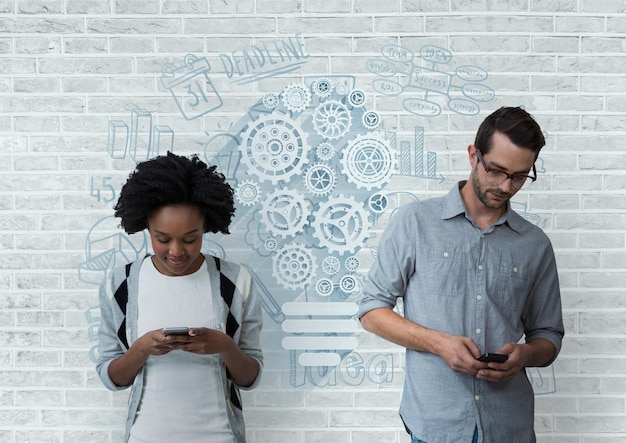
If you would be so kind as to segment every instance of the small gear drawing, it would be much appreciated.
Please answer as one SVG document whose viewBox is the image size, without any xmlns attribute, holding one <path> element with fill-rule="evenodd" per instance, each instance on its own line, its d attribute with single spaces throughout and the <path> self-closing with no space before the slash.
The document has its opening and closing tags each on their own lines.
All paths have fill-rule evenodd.
<svg viewBox="0 0 626 443">
<path fill-rule="evenodd" d="M 302 84 L 293 83 L 285 87 L 282 92 L 282 100 L 285 108 L 292 112 L 303 112 L 311 103 L 311 94 L 306 86 Z"/>
<path fill-rule="evenodd" d="M 313 124 L 318 134 L 323 137 L 330 139 L 338 139 L 347 133 L 350 128 L 352 119 L 350 111 L 340 102 L 333 100 L 321 104 L 316 108 L 312 116 Z"/>
<path fill-rule="evenodd" d="M 369 225 L 368 212 L 352 196 L 348 197 L 341 195 L 337 197 L 331 198 L 328 201 L 320 203 L 319 208 L 314 214 L 314 219 L 312 223 L 314 229 L 313 234 L 319 241 L 321 247 L 326 247 L 329 251 L 343 254 L 347 252 L 353 252 L 359 247 L 363 245 L 369 233 Z"/>
<path fill-rule="evenodd" d="M 313 93 L 320 97 L 325 98 L 332 94 L 332 84 L 330 80 L 326 78 L 322 78 L 315 81 L 312 86 Z"/>
<path fill-rule="evenodd" d="M 358 303 L 361 297 L 363 288 L 363 284 L 358 277 L 358 274 L 354 274 L 350 275 L 346 275 L 341 278 L 338 285 L 345 301 L 353 301 Z M 346 278 L 344 281 L 344 277 L 351 277 L 350 279 Z"/>
<path fill-rule="evenodd" d="M 368 208 L 369 206 L 370 211 L 376 214 L 383 214 L 389 205 L 389 201 L 387 197 L 383 194 L 379 193 L 375 193 L 370 196 L 367 202 Z"/>
<path fill-rule="evenodd" d="M 259 200 L 260 196 L 260 192 L 258 184 L 253 181 L 247 180 L 241 182 L 236 188 L 236 196 L 238 201 L 245 206 L 252 206 L 256 204 Z"/>
<path fill-rule="evenodd" d="M 364 91 L 360 89 L 353 89 L 349 94 L 348 99 L 349 103 L 354 107 L 359 107 L 364 106 L 366 99 L 366 95 Z"/>
<path fill-rule="evenodd" d="M 349 88 L 348 87 L 345 83 L 341 83 L 341 84 L 336 85 L 334 89 L 335 89 L 335 93 L 341 96 L 345 96 L 348 92 Z"/>
<path fill-rule="evenodd" d="M 315 285 L 316 291 L 320 296 L 327 297 L 333 292 L 334 286 L 331 280 L 327 278 L 322 278 L 317 281 Z"/>
<path fill-rule="evenodd" d="M 363 114 L 362 119 L 362 123 L 364 127 L 368 130 L 374 130 L 379 126 L 380 122 L 380 117 L 378 113 L 374 111 L 368 111 Z"/>
<path fill-rule="evenodd" d="M 342 276 L 339 282 L 339 286 L 343 292 L 347 293 L 351 293 L 357 288 L 357 284 L 356 280 L 353 275 L 347 274 L 343 276 Z"/>
<path fill-rule="evenodd" d="M 284 238 L 290 236 L 294 236 L 303 231 L 304 227 L 308 222 L 308 216 L 310 215 L 309 204 L 300 193 L 295 190 L 284 189 L 278 190 L 268 195 L 263 204 L 261 215 L 263 222 L 272 234 Z"/>
<path fill-rule="evenodd" d="M 344 265 L 346 269 L 350 272 L 354 272 L 358 271 L 360 265 L 360 261 L 357 256 L 352 255 L 354 256 L 350 256 L 345 260 Z"/>
<path fill-rule="evenodd" d="M 335 186 L 337 181 L 334 171 L 331 167 L 323 163 L 319 163 L 310 166 L 305 173 L 305 185 L 310 192 L 315 195 L 320 196 L 329 194 Z"/>
<path fill-rule="evenodd" d="M 273 275 L 278 282 L 286 288 L 295 290 L 302 289 L 313 280 L 316 269 L 315 257 L 309 248 L 296 243 L 287 245 L 280 249 L 273 258 Z"/>
<path fill-rule="evenodd" d="M 277 247 L 277 243 L 275 239 L 273 238 L 269 238 L 264 241 L 264 246 L 267 251 L 274 251 Z"/>
<path fill-rule="evenodd" d="M 327 142 L 323 142 L 318 145 L 316 149 L 316 153 L 318 158 L 323 161 L 328 161 L 332 159 L 335 155 L 335 151 L 333 145 Z"/>
<path fill-rule="evenodd" d="M 257 175 L 261 181 L 268 180 L 275 184 L 280 180 L 286 180 L 295 175 L 300 174 L 307 159 L 307 154 L 310 148 L 307 142 L 307 135 L 296 121 L 283 114 L 272 114 L 259 115 L 256 120 L 249 123 L 242 135 L 242 142 L 239 146 L 242 162 L 247 165 L 251 172 Z"/>
<path fill-rule="evenodd" d="M 359 188 L 363 188 L 370 190 L 373 188 L 380 188 L 388 182 L 393 174 L 395 169 L 395 159 L 392 149 L 386 141 L 380 138 L 369 135 L 361 135 L 349 142 L 347 147 L 343 151 L 343 155 L 341 162 L 343 167 L 342 171 L 346 176 L 348 181 L 354 184 Z"/>
<path fill-rule="evenodd" d="M 263 96 L 262 101 L 263 105 L 267 108 L 273 110 L 277 107 L 279 102 L 279 98 L 277 94 L 272 92 L 268 92 L 270 93 L 267 93 Z"/>
<path fill-rule="evenodd" d="M 339 270 L 341 265 L 340 266 L 340 262 L 336 257 L 332 256 L 328 256 L 323 259 L 322 264 L 322 270 L 328 275 L 332 275 L 336 274 Z"/>
</svg>

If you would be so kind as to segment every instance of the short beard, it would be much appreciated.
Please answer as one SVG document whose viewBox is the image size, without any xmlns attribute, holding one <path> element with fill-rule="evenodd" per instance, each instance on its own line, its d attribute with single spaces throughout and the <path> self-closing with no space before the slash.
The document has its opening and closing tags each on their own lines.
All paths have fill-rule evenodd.
<svg viewBox="0 0 626 443">
<path fill-rule="evenodd" d="M 493 209 L 501 209 L 506 206 L 511 197 L 511 196 L 500 205 L 495 205 L 490 202 L 486 192 L 481 189 L 480 183 L 478 180 L 478 164 L 477 164 L 472 174 L 472 178 L 471 180 L 473 189 L 476 196 L 486 207 Z"/>
</svg>

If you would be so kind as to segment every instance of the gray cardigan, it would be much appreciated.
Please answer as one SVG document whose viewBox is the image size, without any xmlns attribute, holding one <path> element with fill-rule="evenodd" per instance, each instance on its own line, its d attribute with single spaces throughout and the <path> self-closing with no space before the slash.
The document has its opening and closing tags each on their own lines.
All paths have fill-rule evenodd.
<svg viewBox="0 0 626 443">
<path fill-rule="evenodd" d="M 237 442 L 241 443 L 245 442 L 245 428 L 241 408 L 239 389 L 252 389 L 258 385 L 262 371 L 263 357 L 260 342 L 260 334 L 262 327 L 262 313 L 256 285 L 248 270 L 240 265 L 205 255 L 205 266 L 210 278 L 211 289 L 215 294 L 220 293 L 224 302 L 217 307 L 218 317 L 224 320 L 215 327 L 231 336 L 243 351 L 259 363 L 259 372 L 253 384 L 247 387 L 237 387 L 230 378 L 224 362 L 220 360 L 220 372 L 226 398 L 229 421 Z M 98 334 L 98 349 L 99 357 L 95 368 L 104 386 L 111 390 L 123 390 L 130 386 L 118 386 L 109 378 L 108 369 L 111 362 L 123 355 L 137 338 L 138 300 L 138 278 L 143 258 L 123 267 L 116 268 L 101 286 L 99 292 L 101 319 Z M 141 369 L 132 385 L 126 426 L 125 441 L 128 441 L 130 429 L 134 421 L 143 390 L 143 369 Z"/>
</svg>

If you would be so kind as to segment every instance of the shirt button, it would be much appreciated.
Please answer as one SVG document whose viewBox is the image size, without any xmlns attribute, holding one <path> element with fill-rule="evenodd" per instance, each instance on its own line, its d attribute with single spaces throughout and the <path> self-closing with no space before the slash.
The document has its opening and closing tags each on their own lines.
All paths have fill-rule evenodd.
<svg viewBox="0 0 626 443">
<path fill-rule="evenodd" d="M 479 328 L 477 328 L 476 331 L 477 334 L 481 334 L 482 330 Z"/>
<path fill-rule="evenodd" d="M 478 269 L 481 270 L 483 270 L 483 265 L 478 265 Z"/>
<path fill-rule="evenodd" d="M 449 255 L 449 253 L 448 252 L 444 252 L 443 255 L 444 257 L 448 257 Z"/>
<path fill-rule="evenodd" d="M 482 300 L 482 294 L 481 296 L 480 294 L 476 296 L 477 300 L 480 300 L 478 301 Z"/>
<path fill-rule="evenodd" d="M 514 273 L 517 273 L 518 272 L 518 268 L 516 267 L 514 267 L 513 270 Z"/>
<path fill-rule="evenodd" d="M 480 400 L 480 396 L 479 395 L 475 395 L 475 401 L 479 401 Z"/>
</svg>

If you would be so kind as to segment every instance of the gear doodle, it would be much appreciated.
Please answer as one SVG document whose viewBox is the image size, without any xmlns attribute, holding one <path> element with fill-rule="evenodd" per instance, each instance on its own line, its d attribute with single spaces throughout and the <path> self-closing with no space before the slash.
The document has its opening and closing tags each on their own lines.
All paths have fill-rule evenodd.
<svg viewBox="0 0 626 443">
<path fill-rule="evenodd" d="M 305 184 L 308 190 L 313 194 L 319 196 L 329 194 L 336 185 L 336 177 L 331 167 L 323 163 L 319 163 L 310 166 L 305 173 Z"/>
<path fill-rule="evenodd" d="M 328 256 L 323 259 L 322 264 L 322 270 L 328 275 L 332 275 L 336 274 L 339 270 L 341 265 L 340 266 L 340 262 L 336 257 L 332 256 Z"/>
<path fill-rule="evenodd" d="M 260 196 L 260 192 L 258 184 L 252 181 L 247 180 L 241 182 L 236 189 L 236 196 L 238 200 L 242 205 L 247 206 L 252 206 L 256 204 L 259 200 Z"/>
<path fill-rule="evenodd" d="M 336 85 L 334 89 L 335 89 L 335 93 L 339 95 L 340 96 L 344 96 L 348 93 L 349 89 L 347 85 L 343 83 Z"/>
<path fill-rule="evenodd" d="M 374 111 L 368 111 L 363 114 L 362 119 L 362 123 L 365 128 L 369 130 L 373 130 L 377 128 L 379 126 L 380 122 L 380 117 L 378 113 Z"/>
<path fill-rule="evenodd" d="M 334 157 L 335 153 L 333 145 L 329 143 L 325 142 L 319 144 L 316 149 L 316 153 L 318 158 L 323 161 L 328 161 L 332 159 Z"/>
<path fill-rule="evenodd" d="M 264 246 L 267 251 L 271 251 L 270 252 L 275 250 L 277 246 L 277 243 L 275 239 L 273 238 L 269 238 L 264 241 Z"/>
<path fill-rule="evenodd" d="M 355 256 L 350 256 L 345 260 L 344 264 L 345 268 L 350 272 L 354 272 L 358 271 L 360 264 L 360 260 Z"/>
<path fill-rule="evenodd" d="M 339 282 L 339 286 L 343 292 L 348 293 L 352 293 L 355 289 L 357 287 L 357 283 L 355 278 L 351 275 L 349 274 L 345 274 L 347 275 L 342 276 Z"/>
<path fill-rule="evenodd" d="M 306 140 L 307 136 L 298 123 L 283 114 L 269 114 L 260 116 L 249 124 L 242 136 L 242 142 L 239 147 L 242 154 L 242 161 L 247 165 L 251 172 L 257 175 L 260 180 L 268 180 L 275 184 L 280 180 L 287 180 L 291 177 L 300 173 L 306 161 L 309 148 Z"/>
<path fill-rule="evenodd" d="M 342 103 L 333 100 L 323 103 L 316 108 L 312 117 L 314 126 L 318 134 L 329 139 L 338 139 L 347 133 L 351 125 L 351 115 L 348 109 Z"/>
<path fill-rule="evenodd" d="M 299 244 L 291 244 L 285 246 L 279 250 L 273 258 L 273 275 L 279 283 L 286 288 L 295 290 L 302 289 L 311 282 L 315 274 L 316 268 L 315 256 L 312 253 L 309 248 Z"/>
<path fill-rule="evenodd" d="M 330 96 L 332 92 L 332 85 L 330 79 L 322 78 L 317 80 L 313 83 L 312 87 L 313 93 L 322 98 Z"/>
<path fill-rule="evenodd" d="M 325 297 L 329 296 L 333 291 L 333 284 L 331 280 L 326 278 L 320 278 L 316 283 L 315 287 L 318 294 L 319 295 Z"/>
<path fill-rule="evenodd" d="M 370 196 L 367 203 L 370 210 L 371 211 L 376 214 L 382 214 L 386 210 L 389 205 L 388 199 L 385 195 L 380 193 L 377 193 Z"/>
<path fill-rule="evenodd" d="M 361 298 L 363 288 L 363 284 L 360 280 L 357 274 L 352 274 L 350 275 L 346 275 L 341 278 L 338 285 L 340 287 L 341 291 L 342 298 L 346 301 L 352 301 L 358 303 Z M 351 279 L 345 279 L 344 281 L 344 277 L 351 277 Z"/>
<path fill-rule="evenodd" d="M 269 92 L 264 95 L 262 99 L 262 102 L 265 107 L 272 110 L 276 108 L 277 107 L 279 102 L 279 98 L 277 94 L 272 92 Z"/>
<path fill-rule="evenodd" d="M 348 100 L 350 104 L 354 107 L 360 107 L 364 106 L 366 99 L 366 95 L 364 91 L 360 89 L 353 89 L 350 93 L 348 97 Z"/>
<path fill-rule="evenodd" d="M 347 197 L 340 195 L 338 197 L 332 198 L 325 202 L 320 203 L 319 209 L 315 213 L 314 221 L 312 223 L 314 230 L 313 234 L 319 241 L 321 247 L 326 247 L 332 252 L 336 252 L 343 254 L 346 252 L 353 252 L 359 247 L 363 246 L 369 232 L 368 212 L 351 196 Z"/>
<path fill-rule="evenodd" d="M 307 218 L 310 214 L 308 203 L 297 191 L 293 190 L 284 189 L 275 191 L 267 197 L 262 209 L 261 214 L 263 222 L 273 235 L 285 238 L 289 236 L 294 236 L 303 231 L 304 227 L 308 222 Z"/>
<path fill-rule="evenodd" d="M 309 106 L 311 102 L 311 94 L 305 85 L 293 83 L 285 87 L 282 92 L 282 101 L 285 108 L 292 112 L 301 112 Z"/>
<path fill-rule="evenodd" d="M 376 137 L 362 135 L 349 142 L 343 153 L 341 161 L 343 168 L 342 172 L 346 175 L 348 181 L 355 184 L 357 187 L 369 190 L 373 188 L 380 188 L 386 184 L 390 179 L 394 172 L 395 166 L 395 160 L 392 149 L 385 140 Z"/>
</svg>

